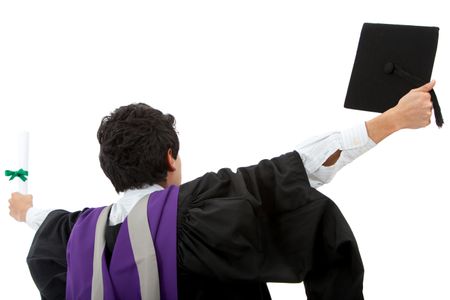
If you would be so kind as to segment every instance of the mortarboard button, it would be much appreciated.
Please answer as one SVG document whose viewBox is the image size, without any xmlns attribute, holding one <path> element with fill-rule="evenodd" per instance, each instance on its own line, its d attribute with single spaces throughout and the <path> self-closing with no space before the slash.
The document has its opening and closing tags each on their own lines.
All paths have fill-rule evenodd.
<svg viewBox="0 0 450 300">
<path fill-rule="evenodd" d="M 394 64 L 390 62 L 389 62 L 385 64 L 384 68 L 384 72 L 387 74 L 392 74 L 394 71 Z"/>
</svg>

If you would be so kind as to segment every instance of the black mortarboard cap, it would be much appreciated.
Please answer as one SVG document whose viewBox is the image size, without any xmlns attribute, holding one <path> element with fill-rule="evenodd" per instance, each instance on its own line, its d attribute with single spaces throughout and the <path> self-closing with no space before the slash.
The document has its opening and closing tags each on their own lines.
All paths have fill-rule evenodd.
<svg viewBox="0 0 450 300">
<path fill-rule="evenodd" d="M 362 30 L 345 102 L 344 107 L 349 108 L 377 112 L 384 112 L 397 104 L 399 99 L 412 89 L 421 86 L 430 81 L 438 42 L 439 27 L 432 27 L 364 23 Z M 431 94 L 436 123 L 440 128 L 443 123 L 442 114 L 435 94 L 432 89 Z"/>
</svg>

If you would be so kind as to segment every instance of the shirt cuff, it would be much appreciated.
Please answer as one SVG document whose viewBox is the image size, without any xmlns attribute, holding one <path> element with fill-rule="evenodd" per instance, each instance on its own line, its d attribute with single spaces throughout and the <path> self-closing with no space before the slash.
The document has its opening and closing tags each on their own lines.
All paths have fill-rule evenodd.
<svg viewBox="0 0 450 300">
<path fill-rule="evenodd" d="M 373 148 L 376 144 L 368 135 L 366 126 L 364 121 L 363 123 L 349 129 L 341 131 L 341 148 L 342 152 L 340 157 L 338 161 L 343 166 L 351 162 L 366 152 Z"/>
<path fill-rule="evenodd" d="M 348 129 L 341 131 L 340 138 L 340 145 L 339 147 L 342 151 L 339 158 L 334 165 L 327 167 L 321 165 L 311 176 L 312 180 L 317 187 L 330 182 L 333 179 L 337 172 L 363 154 L 373 148 L 377 144 L 368 136 L 365 122 L 363 123 Z"/>
<path fill-rule="evenodd" d="M 300 155 L 304 164 L 311 186 L 315 188 L 331 181 L 335 174 L 346 165 L 375 146 L 376 144 L 369 138 L 365 122 L 363 122 L 351 128 L 337 132 L 333 132 L 318 136 L 305 141 L 296 147 L 296 150 Z M 326 167 L 322 164 L 337 150 L 342 150 L 339 158 L 333 166 Z"/>
<path fill-rule="evenodd" d="M 365 146 L 368 144 L 374 146 L 375 143 L 369 138 L 366 127 L 365 122 L 357 125 L 351 128 L 341 131 L 341 137 L 340 142 L 341 146 L 341 150 L 348 150 Z"/>
<path fill-rule="evenodd" d="M 42 209 L 34 207 L 32 207 L 27 210 L 26 216 L 26 220 L 25 222 L 33 229 L 37 231 L 48 215 L 52 210 L 53 209 Z"/>
</svg>

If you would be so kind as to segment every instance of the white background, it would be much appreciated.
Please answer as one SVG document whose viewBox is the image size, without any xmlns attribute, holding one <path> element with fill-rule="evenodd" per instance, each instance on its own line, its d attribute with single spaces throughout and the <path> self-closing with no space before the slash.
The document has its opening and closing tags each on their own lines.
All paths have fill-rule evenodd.
<svg viewBox="0 0 450 300">
<path fill-rule="evenodd" d="M 377 114 L 343 109 L 343 104 L 362 24 L 369 22 L 439 26 L 441 30 L 433 77 L 437 80 L 436 90 L 445 119 L 450 121 L 449 84 L 450 23 L 446 1 L 190 1 L 1 1 L 0 6 L 0 172 L 10 167 L 15 158 L 15 131 L 30 130 L 30 172 L 29 191 L 34 195 L 35 206 L 64 208 L 69 210 L 104 205 L 116 200 L 117 196 L 99 166 L 96 133 L 101 118 L 119 106 L 135 102 L 144 102 L 176 117 L 180 140 L 184 182 L 221 167 L 245 166 L 292 150 L 296 144 L 312 135 L 341 129 L 371 118 Z M 446 171 L 449 167 L 449 124 L 438 130 L 435 125 L 420 130 L 407 130 L 396 133 L 340 172 L 333 182 L 320 189 L 338 204 L 351 225 L 358 242 L 365 266 L 365 299 L 450 299 L 448 284 L 450 279 L 449 202 L 449 183 Z M 17 188 L 2 175 L 0 182 L 0 299 L 40 299 L 24 262 L 34 232 L 25 225 L 14 222 L 8 215 L 8 194 Z M 302 284 L 270 284 L 273 299 L 306 299 Z"/>
</svg>

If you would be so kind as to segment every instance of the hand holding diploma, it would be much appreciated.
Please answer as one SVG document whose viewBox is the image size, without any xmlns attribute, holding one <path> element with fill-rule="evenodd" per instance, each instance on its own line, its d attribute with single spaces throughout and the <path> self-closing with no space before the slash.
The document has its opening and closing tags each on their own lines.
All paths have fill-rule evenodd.
<svg viewBox="0 0 450 300">
<path fill-rule="evenodd" d="M 17 164 L 15 169 L 11 169 L 5 170 L 5 176 L 8 176 L 10 181 L 16 181 L 18 184 L 17 190 L 20 191 L 12 193 L 9 202 L 10 215 L 16 220 L 20 222 L 26 221 L 26 214 L 29 208 L 33 206 L 32 201 L 32 195 L 27 195 L 28 189 L 28 165 L 29 143 L 29 132 L 23 132 L 18 135 L 18 159 Z"/>
<path fill-rule="evenodd" d="M 33 207 L 33 201 L 32 203 L 33 196 L 31 195 L 24 195 L 20 193 L 16 192 L 11 194 L 11 199 L 10 197 L 9 202 L 10 216 L 12 217 L 16 220 L 20 222 L 25 222 L 26 220 L 26 214 L 29 208 Z"/>
</svg>

